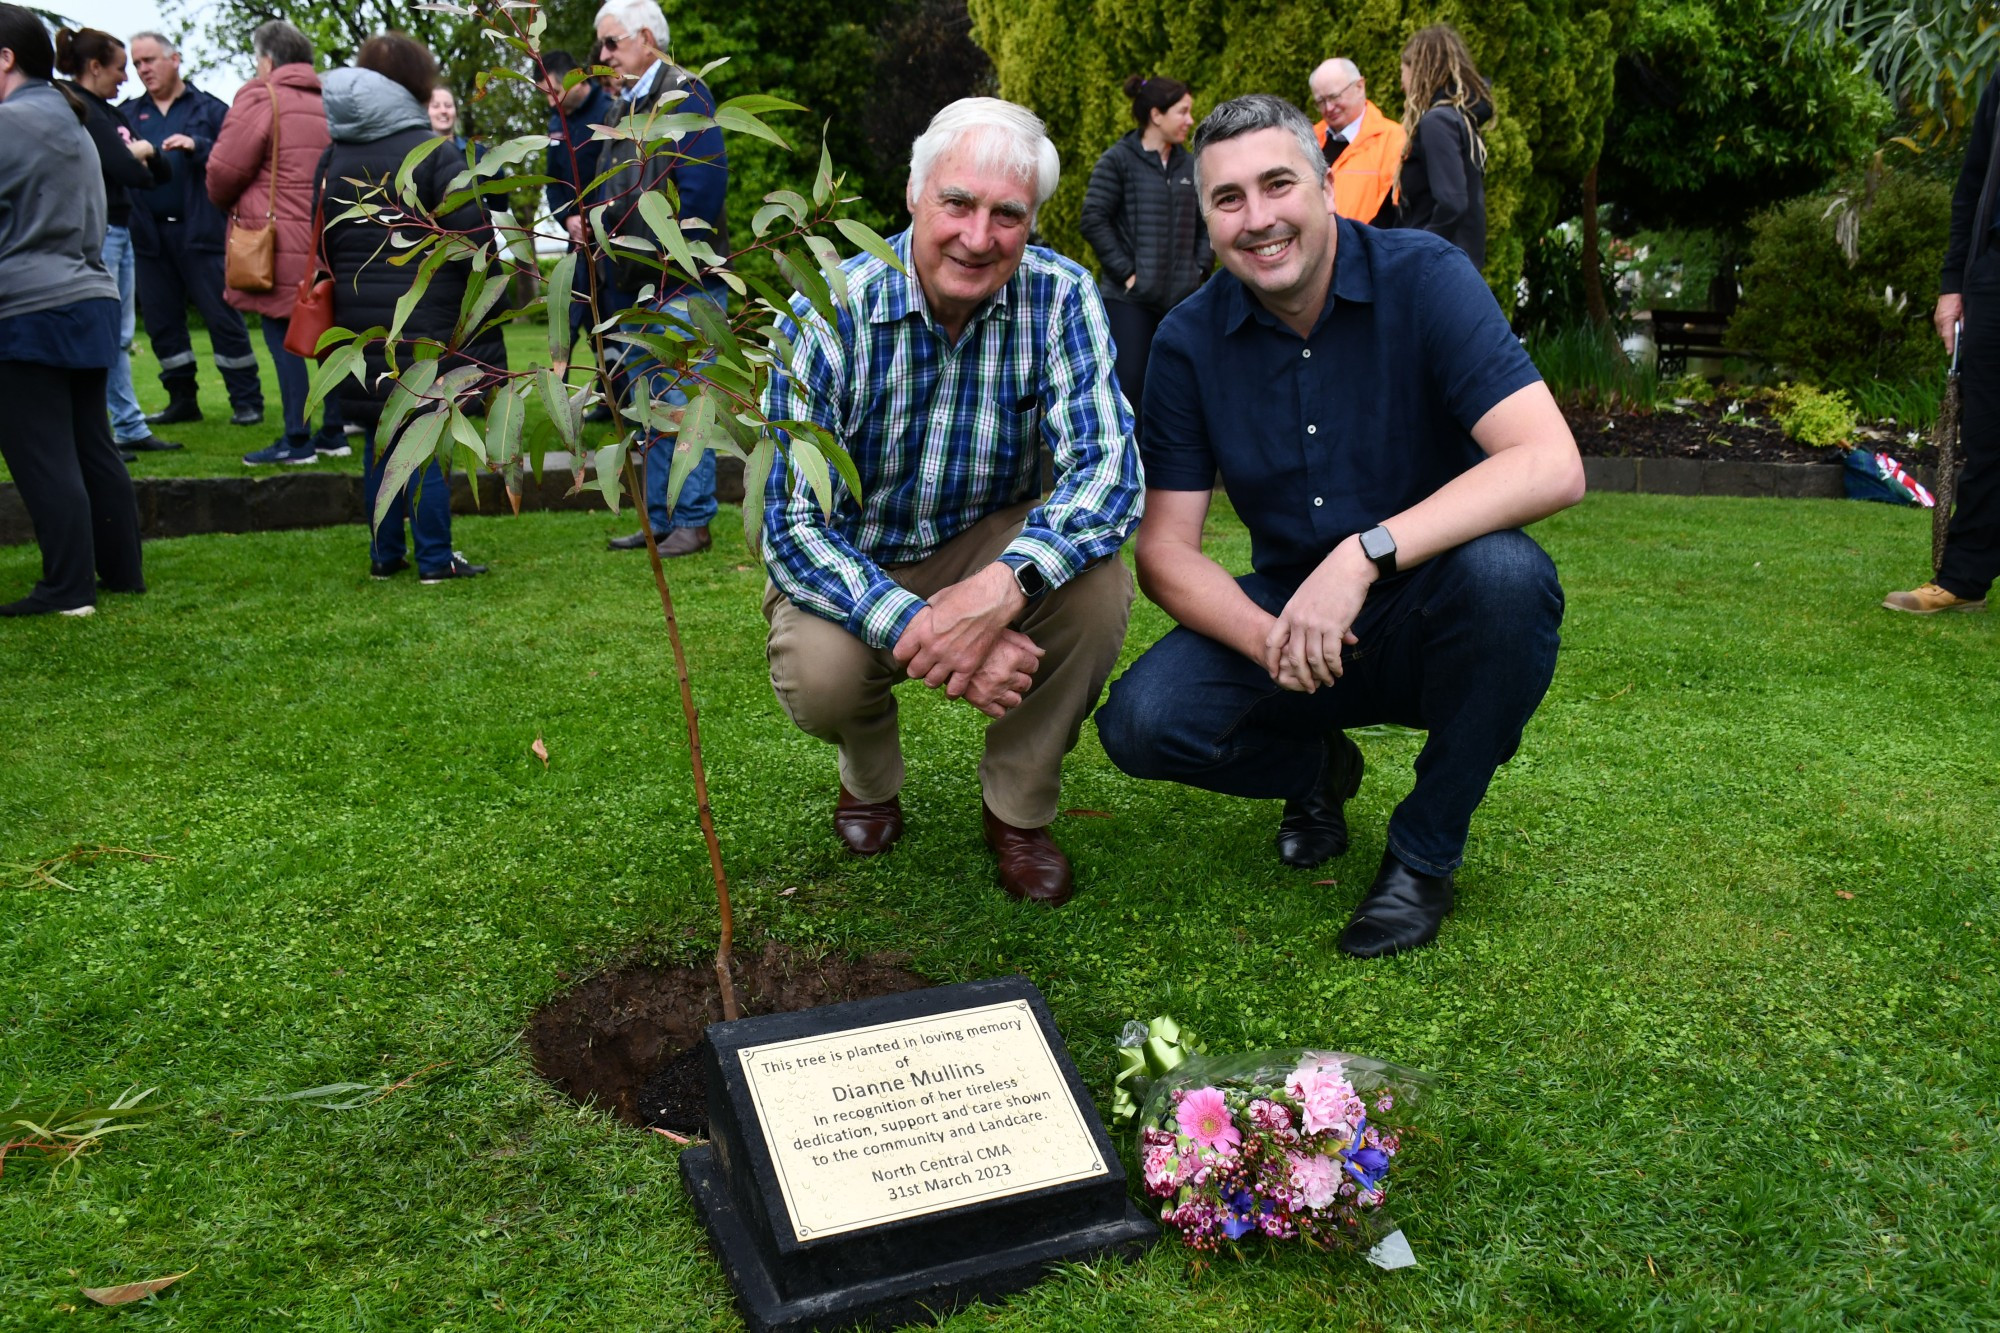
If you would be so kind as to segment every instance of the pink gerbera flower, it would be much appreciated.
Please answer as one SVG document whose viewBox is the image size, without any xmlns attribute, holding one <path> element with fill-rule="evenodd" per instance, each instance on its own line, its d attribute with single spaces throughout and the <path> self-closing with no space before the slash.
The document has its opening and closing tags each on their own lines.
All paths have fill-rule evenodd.
<svg viewBox="0 0 2000 1333">
<path fill-rule="evenodd" d="M 1197 1146 L 1231 1156 L 1241 1141 L 1241 1135 L 1235 1126 L 1222 1092 L 1214 1087 L 1206 1087 L 1188 1092 L 1181 1101 L 1176 1112 L 1180 1128 Z"/>
</svg>

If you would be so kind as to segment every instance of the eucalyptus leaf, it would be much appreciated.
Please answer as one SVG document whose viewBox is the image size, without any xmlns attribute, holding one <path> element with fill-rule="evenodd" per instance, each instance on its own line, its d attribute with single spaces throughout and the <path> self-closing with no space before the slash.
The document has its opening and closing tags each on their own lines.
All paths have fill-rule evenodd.
<svg viewBox="0 0 2000 1333">
<path fill-rule="evenodd" d="M 833 219 L 833 225 L 850 241 L 866 252 L 882 260 L 900 273 L 907 274 L 909 270 L 890 245 L 875 232 L 864 224 L 852 218 L 841 217 Z"/>
<path fill-rule="evenodd" d="M 546 287 L 547 338 L 551 365 L 559 374 L 567 369 L 571 343 L 569 328 L 568 310 L 578 252 L 571 250 L 565 252 L 557 261 L 548 279 Z"/>
<path fill-rule="evenodd" d="M 445 412 L 435 410 L 418 417 L 397 439 L 385 463 L 370 526 L 378 531 L 387 514 L 410 480 L 432 457 L 446 420 Z"/>
</svg>

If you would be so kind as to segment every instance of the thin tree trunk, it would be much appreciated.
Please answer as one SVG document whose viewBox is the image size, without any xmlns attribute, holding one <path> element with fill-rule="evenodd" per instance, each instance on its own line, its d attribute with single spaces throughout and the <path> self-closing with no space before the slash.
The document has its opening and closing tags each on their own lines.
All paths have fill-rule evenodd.
<svg viewBox="0 0 2000 1333">
<path fill-rule="evenodd" d="M 651 528 L 638 468 L 633 455 L 628 453 L 626 464 L 627 483 L 642 524 L 673 654 L 688 738 L 698 817 L 709 855 L 719 908 L 720 930 L 715 963 L 725 1021 L 741 1017 L 733 976 L 733 911 L 707 789 L 698 718 L 681 636 L 655 533 Z"/>
</svg>

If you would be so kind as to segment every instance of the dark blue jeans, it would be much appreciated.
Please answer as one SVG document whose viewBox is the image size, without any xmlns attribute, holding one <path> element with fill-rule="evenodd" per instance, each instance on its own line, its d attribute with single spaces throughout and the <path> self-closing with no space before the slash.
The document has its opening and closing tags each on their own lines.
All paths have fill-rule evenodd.
<svg viewBox="0 0 2000 1333">
<path fill-rule="evenodd" d="M 677 436 L 649 429 L 642 434 L 644 481 L 650 526 L 660 536 L 676 528 L 707 527 L 717 513 L 715 455 L 708 449 L 685 479 L 673 506 L 667 505 L 667 489 Z M 646 394 L 650 399 L 674 406 L 684 406 L 688 400 L 680 374 L 667 367 L 643 349 L 626 345 L 628 356 L 624 364 L 628 395 Z M 687 290 L 663 302 L 656 300 L 652 308 L 672 313 L 685 324 L 689 300 L 705 300 L 724 306 L 729 289 L 717 280 L 706 289 Z M 637 331 L 660 332 L 666 327 L 660 324 L 632 325 Z"/>
<path fill-rule="evenodd" d="M 1553 677 L 1564 601 L 1553 562 L 1527 534 L 1512 529 L 1483 536 L 1373 587 L 1352 629 L 1359 641 L 1343 652 L 1344 675 L 1311 695 L 1279 689 L 1259 664 L 1206 636 L 1177 627 L 1142 655 L 1116 683 L 1096 717 L 1101 742 L 1116 766 L 1133 777 L 1174 781 L 1230 795 L 1262 799 L 1301 799 L 1312 793 L 1322 779 L 1333 731 L 1387 722 L 1424 729 L 1430 733 L 1415 763 L 1416 784 L 1389 820 L 1388 847 L 1400 861 L 1423 874 L 1446 875 L 1461 864 L 1471 818 L 1499 765 L 1510 758 Z M 1275 615 L 1297 587 L 1252 573 L 1237 580 L 1251 600 Z"/>
<path fill-rule="evenodd" d="M 290 320 L 260 315 L 263 339 L 272 358 L 279 385 L 285 440 L 294 445 L 306 443 L 312 434 L 304 409 L 310 390 L 310 370 L 304 359 L 289 352 L 283 347 Z M 321 437 L 330 444 L 345 443 L 337 391 L 323 399 Z"/>
<path fill-rule="evenodd" d="M 416 550 L 416 563 L 420 574 L 434 573 L 449 567 L 452 557 L 450 495 L 448 483 L 434 459 L 410 477 L 402 492 L 393 501 L 379 526 L 371 526 L 370 556 L 373 563 L 388 564 L 402 558 L 407 550 L 403 529 L 407 517 Z M 364 422 L 364 501 L 366 518 L 372 524 L 388 451 L 379 459 L 376 452 L 376 422 Z"/>
</svg>

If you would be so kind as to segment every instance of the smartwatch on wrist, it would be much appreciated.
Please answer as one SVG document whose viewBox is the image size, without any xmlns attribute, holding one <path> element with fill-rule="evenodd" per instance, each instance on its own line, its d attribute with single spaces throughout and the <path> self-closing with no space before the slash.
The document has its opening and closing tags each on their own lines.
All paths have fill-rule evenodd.
<svg viewBox="0 0 2000 1333">
<path fill-rule="evenodd" d="M 1386 527 L 1379 524 L 1359 535 L 1359 542 L 1364 555 L 1374 563 L 1381 578 L 1393 577 L 1397 571 L 1396 553 L 1397 547 L 1392 535 Z"/>
<path fill-rule="evenodd" d="M 1050 591 L 1050 584 L 1038 567 L 1030 562 L 1010 565 L 1017 586 L 1031 608 L 1037 605 Z"/>
</svg>

